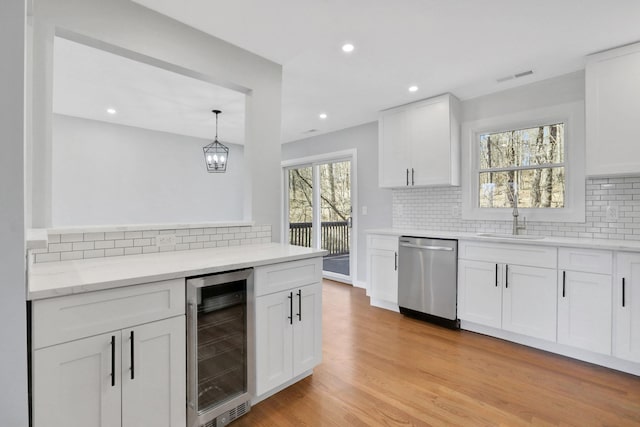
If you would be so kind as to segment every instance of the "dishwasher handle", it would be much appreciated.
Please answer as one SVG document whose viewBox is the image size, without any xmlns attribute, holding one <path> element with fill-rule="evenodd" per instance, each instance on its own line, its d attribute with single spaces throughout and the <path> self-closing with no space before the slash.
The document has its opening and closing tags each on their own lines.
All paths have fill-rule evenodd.
<svg viewBox="0 0 640 427">
<path fill-rule="evenodd" d="M 454 251 L 454 248 L 450 247 L 442 246 L 426 246 L 418 245 L 404 242 L 400 242 L 400 246 L 404 247 L 420 249 L 426 250 L 441 251 Z"/>
</svg>

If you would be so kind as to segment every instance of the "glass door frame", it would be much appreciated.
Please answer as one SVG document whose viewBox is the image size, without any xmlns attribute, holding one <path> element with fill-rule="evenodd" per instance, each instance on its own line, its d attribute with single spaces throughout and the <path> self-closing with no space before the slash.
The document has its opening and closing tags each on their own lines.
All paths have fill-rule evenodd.
<svg viewBox="0 0 640 427">
<path fill-rule="evenodd" d="M 312 167 L 313 186 L 312 197 L 312 247 L 320 250 L 321 240 L 321 227 L 320 178 L 319 168 L 322 164 L 350 161 L 350 173 L 351 223 L 351 227 L 349 247 L 349 276 L 323 270 L 323 277 L 350 284 L 355 282 L 357 275 L 357 242 L 358 238 L 357 197 L 357 149 L 341 151 L 282 161 L 281 187 L 282 191 L 281 198 L 283 209 L 281 242 L 289 243 L 289 198 L 288 194 L 289 180 L 288 170 L 299 168 Z"/>
</svg>

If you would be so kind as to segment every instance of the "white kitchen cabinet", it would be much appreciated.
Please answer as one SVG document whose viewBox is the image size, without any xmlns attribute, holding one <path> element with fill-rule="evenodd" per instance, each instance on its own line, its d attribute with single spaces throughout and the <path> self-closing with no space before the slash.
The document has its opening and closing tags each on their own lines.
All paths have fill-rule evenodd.
<svg viewBox="0 0 640 427">
<path fill-rule="evenodd" d="M 379 187 L 390 188 L 439 185 L 460 185 L 460 135 L 459 122 L 460 108 L 458 99 L 448 93 L 441 96 L 402 106 L 382 112 L 379 121 Z"/>
<path fill-rule="evenodd" d="M 34 352 L 32 365 L 33 383 L 33 426 L 38 427 L 42 426 L 53 427 L 121 427 L 121 350 L 120 334 L 108 333 L 41 349 Z M 113 386 L 111 382 L 112 366 L 111 337 L 114 337 L 115 352 L 114 366 L 117 381 Z"/>
<path fill-rule="evenodd" d="M 551 269 L 471 260 L 459 260 L 459 281 L 458 298 L 460 319 L 529 336 L 555 341 L 556 313 L 556 285 L 555 270 Z"/>
<path fill-rule="evenodd" d="M 637 125 L 640 106 L 640 43 L 631 45 L 592 55 L 588 59 L 586 67 L 586 175 L 614 175 L 640 173 L 640 147 L 637 143 Z"/>
<path fill-rule="evenodd" d="M 505 271 L 503 293 L 502 318 L 502 328 L 509 331 L 551 341 L 556 341 L 556 324 L 557 320 L 556 307 L 556 270 L 554 269 L 506 264 L 504 269 Z"/>
<path fill-rule="evenodd" d="M 256 298 L 256 392 L 258 396 L 266 393 L 319 364 L 322 356 L 321 339 L 321 307 L 322 293 L 321 284 L 317 283 L 292 290 L 280 292 Z"/>
<path fill-rule="evenodd" d="M 503 244 L 487 242 L 461 241 L 459 245 L 458 308 L 459 316 L 461 320 L 546 340 L 555 341 L 556 337 L 557 306 L 556 293 L 556 272 L 557 248 L 535 247 L 518 244 Z"/>
<path fill-rule="evenodd" d="M 612 252 L 604 251 L 570 248 L 559 248 L 558 291 L 558 343 L 599 353 L 611 355 L 612 330 Z"/>
<path fill-rule="evenodd" d="M 255 289 L 256 375 L 256 396 L 264 395 L 312 369 L 320 363 L 322 358 L 322 311 L 321 258 L 276 264 L 255 269 Z"/>
<path fill-rule="evenodd" d="M 367 258 L 369 289 L 369 294 L 372 305 L 387 308 L 391 308 L 397 311 L 398 297 L 398 236 L 378 235 L 370 234 L 367 238 Z"/>
<path fill-rule="evenodd" d="M 134 427 L 153 426 L 180 427 L 186 425 L 186 408 L 184 279 L 88 293 L 35 301 L 32 305 L 33 338 L 32 385 L 33 427 L 110 426 Z M 60 326 L 60 331 L 46 338 L 39 329 L 45 329 L 44 321 Z M 137 325 L 141 316 L 146 319 L 160 319 Z M 122 329 L 108 330 L 115 324 L 121 325 Z M 104 314 L 104 309 L 112 311 L 110 317 Z"/>
<path fill-rule="evenodd" d="M 460 260 L 458 264 L 458 318 L 484 325 L 498 328 L 502 327 L 502 265 L 484 261 Z"/>
<path fill-rule="evenodd" d="M 614 283 L 613 301 L 614 323 L 614 356 L 634 362 L 640 362 L 640 254 L 620 252 L 616 254 L 616 277 Z"/>
</svg>

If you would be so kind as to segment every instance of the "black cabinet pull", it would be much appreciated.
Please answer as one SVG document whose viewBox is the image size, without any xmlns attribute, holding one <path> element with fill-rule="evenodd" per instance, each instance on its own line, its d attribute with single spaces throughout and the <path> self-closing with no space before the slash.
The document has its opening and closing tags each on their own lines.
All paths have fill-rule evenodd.
<svg viewBox="0 0 640 427">
<path fill-rule="evenodd" d="M 406 172 L 406 184 L 408 187 L 409 183 L 409 170 L 407 167 Z"/>
<path fill-rule="evenodd" d="M 290 304 L 290 314 L 288 317 L 289 321 L 290 319 L 290 324 L 293 324 L 293 292 L 290 292 L 288 296 L 288 297 Z"/>
<path fill-rule="evenodd" d="M 508 265 L 509 264 L 505 265 L 505 288 L 508 288 Z"/>
<path fill-rule="evenodd" d="M 398 255 L 397 251 L 393 253 L 395 254 L 394 260 L 395 264 L 394 265 L 394 270 L 397 271 L 398 267 Z"/>
<path fill-rule="evenodd" d="M 130 342 L 131 340 L 130 347 L 131 369 L 131 373 L 130 377 L 132 381 L 134 378 L 135 373 L 134 360 L 134 331 L 132 331 L 134 330 L 130 331 Z"/>
<path fill-rule="evenodd" d="M 498 265 L 496 262 L 495 267 L 495 287 L 498 287 Z"/>
<path fill-rule="evenodd" d="M 412 168 L 411 171 L 411 176 L 412 186 L 415 185 L 414 174 L 414 168 Z"/>
<path fill-rule="evenodd" d="M 566 292 L 565 294 L 566 286 L 566 271 L 563 271 L 562 286 L 562 296 L 564 299 Z"/>
<path fill-rule="evenodd" d="M 625 286 L 626 288 L 625 279 L 623 276 L 622 281 L 622 307 L 625 307 Z"/>
<path fill-rule="evenodd" d="M 111 387 L 115 386 L 115 336 L 112 336 L 111 339 Z"/>
<path fill-rule="evenodd" d="M 298 313 L 298 318 L 300 322 L 301 320 L 301 301 L 302 297 L 301 290 L 298 290 L 297 294 L 299 302 Z"/>
</svg>

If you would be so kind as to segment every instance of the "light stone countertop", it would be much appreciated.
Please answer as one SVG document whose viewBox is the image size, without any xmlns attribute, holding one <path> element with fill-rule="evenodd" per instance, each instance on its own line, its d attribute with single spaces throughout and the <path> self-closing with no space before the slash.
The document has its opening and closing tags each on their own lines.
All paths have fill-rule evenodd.
<svg viewBox="0 0 640 427">
<path fill-rule="evenodd" d="M 482 232 L 476 233 L 429 230 L 409 229 L 382 228 L 365 230 L 367 234 L 376 234 L 398 236 L 408 236 L 438 238 L 447 239 L 470 240 L 528 245 L 535 245 L 565 247 L 584 248 L 607 250 L 612 250 L 636 252 L 640 252 L 640 241 L 598 239 L 570 238 L 549 236 L 545 236 L 541 239 L 521 239 L 506 237 L 489 237 L 479 235 L 481 234 L 492 234 Z"/>
<path fill-rule="evenodd" d="M 326 255 L 327 251 L 275 243 L 262 244 L 147 254 L 34 264 L 30 266 L 28 277 L 28 287 L 27 300 L 34 300 L 164 280 L 207 274 L 322 256 Z"/>
</svg>

